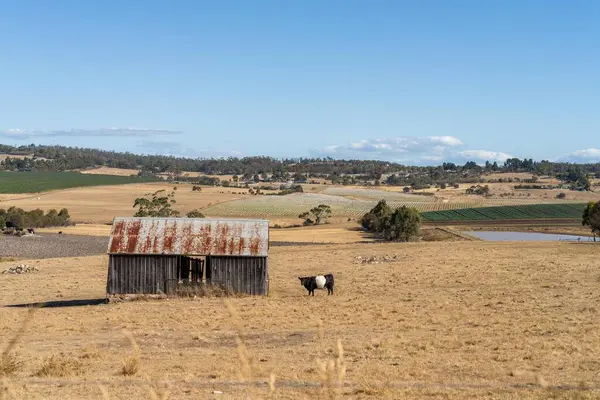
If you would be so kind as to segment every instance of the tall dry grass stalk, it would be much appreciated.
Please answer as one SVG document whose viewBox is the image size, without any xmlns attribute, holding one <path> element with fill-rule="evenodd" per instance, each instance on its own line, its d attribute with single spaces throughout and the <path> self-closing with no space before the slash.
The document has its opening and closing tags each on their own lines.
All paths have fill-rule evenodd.
<svg viewBox="0 0 600 400">
<path fill-rule="evenodd" d="M 146 388 L 148 391 L 152 400 L 167 400 L 170 394 L 170 393 L 167 388 L 163 393 L 159 395 L 157 391 L 152 387 L 149 385 L 147 385 Z"/>
<path fill-rule="evenodd" d="M 121 374 L 127 376 L 131 376 L 135 375 L 139 371 L 140 365 L 140 349 L 132 334 L 128 330 L 123 330 L 122 333 L 129 341 L 131 345 L 134 353 L 126 357 L 123 361 L 121 370 Z"/>
<path fill-rule="evenodd" d="M 320 318 L 317 323 L 317 333 L 319 341 L 319 349 L 321 354 L 325 353 L 324 352 L 324 327 L 323 322 Z"/>
<path fill-rule="evenodd" d="M 251 378 L 253 374 L 260 375 L 264 375 L 264 372 L 260 365 L 257 364 L 255 359 L 249 352 L 245 341 L 246 333 L 244 328 L 241 322 L 237 311 L 229 299 L 224 299 L 224 303 L 228 310 L 230 316 L 230 320 L 236 331 L 236 341 L 237 347 L 236 349 L 240 363 L 240 368 L 238 372 L 239 378 L 243 382 Z M 267 381 L 269 390 L 269 395 L 273 395 L 275 392 L 275 376 L 274 372 L 271 372 Z"/>
<path fill-rule="evenodd" d="M 321 382 L 322 387 L 322 391 L 328 394 L 331 399 L 342 392 L 341 391 L 346 373 L 346 367 L 344 359 L 344 351 L 341 339 L 338 338 L 336 343 L 337 351 L 337 358 L 325 361 L 317 357 L 316 360 L 317 368 Z M 325 354 L 324 347 L 324 329 L 322 320 L 319 320 L 317 324 L 317 333 L 319 340 L 320 354 Z"/>
<path fill-rule="evenodd" d="M 105 400 L 110 400 L 110 397 L 107 389 L 104 385 L 98 384 L 97 385 L 102 395 L 102 399 Z"/>
</svg>

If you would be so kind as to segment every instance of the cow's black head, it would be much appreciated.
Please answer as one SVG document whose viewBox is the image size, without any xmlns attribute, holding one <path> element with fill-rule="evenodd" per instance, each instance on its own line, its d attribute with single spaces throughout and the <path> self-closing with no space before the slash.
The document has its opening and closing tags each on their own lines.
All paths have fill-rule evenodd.
<svg viewBox="0 0 600 400">
<path fill-rule="evenodd" d="M 301 285 L 306 286 L 306 285 L 310 278 L 308 277 L 298 277 L 298 278 L 300 281 Z"/>
</svg>

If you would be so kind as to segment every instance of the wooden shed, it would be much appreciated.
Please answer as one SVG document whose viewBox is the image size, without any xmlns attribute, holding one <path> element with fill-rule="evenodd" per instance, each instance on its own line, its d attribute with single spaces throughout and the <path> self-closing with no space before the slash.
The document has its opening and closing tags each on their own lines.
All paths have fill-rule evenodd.
<svg viewBox="0 0 600 400">
<path fill-rule="evenodd" d="M 136 294 L 159 294 L 176 295 L 182 286 L 207 285 L 217 286 L 231 293 L 241 293 L 253 295 L 268 295 L 268 272 L 267 263 L 269 244 L 269 229 L 268 220 L 239 219 L 185 218 L 117 217 L 113 221 L 108 247 L 109 262 L 107 284 L 107 295 Z"/>
</svg>

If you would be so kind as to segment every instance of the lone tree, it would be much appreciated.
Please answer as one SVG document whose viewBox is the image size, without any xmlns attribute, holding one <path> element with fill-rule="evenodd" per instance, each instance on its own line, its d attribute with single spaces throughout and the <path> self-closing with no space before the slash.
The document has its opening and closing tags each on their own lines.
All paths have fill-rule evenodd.
<svg viewBox="0 0 600 400">
<path fill-rule="evenodd" d="M 584 210 L 582 217 L 582 226 L 589 226 L 594 236 L 594 241 L 596 241 L 596 235 L 600 233 L 600 201 L 596 202 L 589 202 Z"/>
<path fill-rule="evenodd" d="M 394 210 L 389 207 L 385 200 L 380 200 L 375 207 L 363 216 L 360 222 L 362 226 L 366 231 L 374 233 L 385 240 L 390 241 L 394 241 L 407 242 L 418 237 L 420 228 L 421 220 L 420 214 L 416 209 L 403 206 Z"/>
<path fill-rule="evenodd" d="M 299 218 L 304 220 L 304 225 L 318 225 L 325 220 L 330 217 L 332 213 L 330 206 L 322 204 L 315 207 L 310 210 L 299 215 Z"/>
<path fill-rule="evenodd" d="M 134 208 L 138 207 L 138 211 L 133 215 L 136 217 L 168 217 L 172 216 L 175 217 L 180 215 L 180 212 L 172 209 L 172 205 L 177 202 L 174 198 L 176 189 L 174 186 L 172 193 L 166 194 L 166 190 L 159 190 L 155 192 L 136 199 L 133 206 Z"/>
</svg>

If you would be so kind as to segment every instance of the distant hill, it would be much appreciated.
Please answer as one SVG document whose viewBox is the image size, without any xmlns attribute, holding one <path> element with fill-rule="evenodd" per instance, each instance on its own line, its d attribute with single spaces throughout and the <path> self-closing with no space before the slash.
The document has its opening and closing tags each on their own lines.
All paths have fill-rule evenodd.
<svg viewBox="0 0 600 400">
<path fill-rule="evenodd" d="M 151 176 L 161 174 L 170 174 L 179 179 L 182 171 L 211 175 L 232 175 L 233 180 L 261 182 L 308 182 L 312 179 L 325 179 L 333 183 L 346 184 L 409 186 L 415 189 L 436 185 L 462 183 L 483 183 L 482 176 L 494 173 L 525 173 L 533 175 L 550 175 L 567 181 L 582 182 L 583 176 L 600 178 L 600 164 L 573 164 L 512 158 L 501 165 L 487 162 L 483 168 L 471 160 L 463 165 L 447 163 L 437 166 L 410 166 L 379 160 L 341 160 L 330 158 L 287 158 L 279 159 L 265 156 L 217 158 L 188 158 L 159 155 L 143 155 L 126 152 L 118 152 L 87 148 L 37 145 L 21 146 L 0 145 L 0 170 L 50 172 L 82 170 L 104 167 L 138 171 L 139 176 Z M 184 179 L 191 180 L 197 179 L 191 175 Z"/>
</svg>

